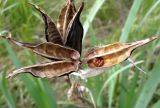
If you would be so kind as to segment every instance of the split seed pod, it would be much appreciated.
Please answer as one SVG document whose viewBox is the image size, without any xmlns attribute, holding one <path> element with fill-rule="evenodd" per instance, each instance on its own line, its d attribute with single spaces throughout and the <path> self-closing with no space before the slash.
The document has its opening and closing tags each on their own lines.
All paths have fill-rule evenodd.
<svg viewBox="0 0 160 108">
<path fill-rule="evenodd" d="M 61 9 L 60 14 L 58 20 L 57 27 L 61 35 L 63 40 L 64 40 L 65 34 L 68 26 L 70 22 L 74 16 L 76 12 L 76 10 L 74 4 L 72 0 L 68 0 L 65 6 Z"/>
<path fill-rule="evenodd" d="M 40 12 L 43 18 L 45 25 L 45 33 L 46 39 L 49 43 L 50 42 L 57 44 L 63 45 L 63 43 L 59 32 L 56 27 L 56 26 L 49 16 L 45 13 L 46 12 L 37 6 L 33 4 L 30 5 L 34 5 L 32 6 L 39 12 Z"/>
<path fill-rule="evenodd" d="M 79 52 L 73 49 L 63 46 L 59 45 L 60 44 L 55 44 L 50 42 L 38 43 L 27 43 L 19 42 L 15 40 L 10 37 L 3 37 L 6 38 L 11 42 L 21 47 L 27 48 L 34 52 L 35 53 L 44 57 L 55 60 L 71 60 L 71 59 L 75 60 L 79 60 L 80 56 Z"/>
<path fill-rule="evenodd" d="M 73 18 L 70 22 L 67 29 L 65 36 L 66 34 L 66 36 L 64 40 L 65 45 L 72 48 L 76 50 L 81 54 L 82 49 L 82 45 L 83 31 L 83 27 L 79 19 L 80 19 L 80 15 L 83 9 L 84 5 L 83 1 L 80 7 Z"/>
<path fill-rule="evenodd" d="M 104 46 L 98 47 L 91 50 L 87 53 L 85 58 L 84 61 L 85 62 L 87 63 L 90 68 L 95 68 L 110 67 L 114 65 L 118 64 L 129 58 L 131 54 L 133 51 L 134 50 L 139 47 L 152 41 L 156 39 L 157 39 L 157 37 L 154 37 L 146 39 L 143 40 L 130 43 L 117 43 L 111 44 Z"/>
<path fill-rule="evenodd" d="M 79 64 L 79 62 L 77 61 L 55 61 L 57 62 L 52 62 L 43 64 L 35 65 L 30 66 L 21 68 L 14 71 L 8 74 L 7 78 L 8 76 L 8 78 L 16 75 L 20 73 L 29 73 L 33 75 L 34 76 L 44 78 L 46 77 L 49 78 L 57 77 L 65 75 L 78 70 Z"/>
</svg>

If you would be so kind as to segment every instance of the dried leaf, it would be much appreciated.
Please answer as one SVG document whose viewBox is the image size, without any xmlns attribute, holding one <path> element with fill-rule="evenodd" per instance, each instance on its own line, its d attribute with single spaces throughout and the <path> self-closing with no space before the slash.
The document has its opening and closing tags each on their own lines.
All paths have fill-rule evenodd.
<svg viewBox="0 0 160 108">
<path fill-rule="evenodd" d="M 58 44 L 50 43 L 52 42 L 38 43 L 25 43 L 19 42 L 15 40 L 10 37 L 3 37 L 6 38 L 13 43 L 17 45 L 22 47 L 31 49 L 31 50 L 37 54 L 50 59 L 56 59 L 60 60 L 64 59 L 69 60 L 73 59 L 74 60 L 79 60 L 80 56 L 79 52 L 73 49 L 62 46 Z"/>
<path fill-rule="evenodd" d="M 61 9 L 58 21 L 57 26 L 58 29 L 61 35 L 63 40 L 64 40 L 64 36 L 68 26 L 70 22 L 74 16 L 76 12 L 76 10 L 74 4 L 72 0 L 68 0 L 65 6 Z"/>
<path fill-rule="evenodd" d="M 43 78 L 45 77 L 50 78 L 62 76 L 70 73 L 74 71 L 77 71 L 79 67 L 79 62 L 77 61 L 56 61 L 58 62 L 54 62 L 42 64 L 30 66 L 21 68 L 14 71 L 10 73 L 9 73 L 7 77 L 9 78 L 21 73 L 29 73 L 33 75 L 34 76 L 40 77 Z"/>
<path fill-rule="evenodd" d="M 34 8 L 41 13 L 42 16 L 45 23 L 45 30 L 46 40 L 49 42 L 54 42 L 52 43 L 63 45 L 63 43 L 59 32 L 56 27 L 56 26 L 49 16 L 45 13 L 45 11 L 41 9 L 37 6 L 33 4 L 30 5 L 33 5 Z"/>
<path fill-rule="evenodd" d="M 153 37 L 151 38 L 145 39 L 143 40 L 130 43 L 117 43 L 104 46 L 95 48 L 90 51 L 89 52 L 86 56 L 83 62 L 87 62 L 88 66 L 92 68 L 103 67 L 110 67 L 114 65 L 118 64 L 125 60 L 129 58 L 133 50 L 137 48 L 154 40 L 158 38 L 157 37 Z"/>
<path fill-rule="evenodd" d="M 65 45 L 70 47 L 76 50 L 81 54 L 82 46 L 83 31 L 83 27 L 80 21 L 80 15 L 82 11 L 84 6 L 84 2 L 83 1 L 80 7 L 73 18 L 70 22 L 67 29 L 65 36 L 66 36 L 64 41 Z"/>
</svg>

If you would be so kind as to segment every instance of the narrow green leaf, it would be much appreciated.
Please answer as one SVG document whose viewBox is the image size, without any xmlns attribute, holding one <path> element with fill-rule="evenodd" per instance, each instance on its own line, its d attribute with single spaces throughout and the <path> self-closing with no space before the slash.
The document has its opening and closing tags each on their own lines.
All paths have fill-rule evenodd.
<svg viewBox="0 0 160 108">
<path fill-rule="evenodd" d="M 54 107 L 57 108 L 55 107 L 56 105 L 57 104 L 52 104 L 55 103 L 55 100 L 53 98 L 49 98 L 45 96 L 46 91 L 42 91 L 41 87 L 42 88 L 44 88 L 39 85 L 37 85 L 38 83 L 37 81 L 39 80 L 33 80 L 33 77 L 32 79 L 30 75 L 30 77 L 27 75 L 21 75 L 21 78 L 28 90 L 30 94 L 33 98 L 36 103 L 36 105 L 40 108 L 47 108 Z M 18 59 L 11 47 L 10 43 L 9 45 L 7 41 L 4 41 L 4 43 L 11 59 L 16 67 L 17 68 L 21 67 L 21 64 Z M 47 103 L 51 101 L 52 101 L 53 103 L 51 104 L 52 103 Z M 42 85 L 44 85 L 43 83 Z M 51 94 L 51 91 L 50 92 Z"/>
<path fill-rule="evenodd" d="M 100 102 L 101 104 L 100 100 L 101 102 L 101 97 L 103 92 L 107 86 L 109 82 L 113 80 L 113 78 L 114 78 L 120 73 L 133 66 L 134 65 L 130 64 L 118 70 L 109 77 L 104 83 L 102 87 L 100 92 L 99 93 L 97 100 L 98 105 Z M 139 64 L 144 62 L 142 61 L 137 61 L 139 62 L 135 62 L 135 64 Z"/>
<path fill-rule="evenodd" d="M 92 23 L 91 26 L 89 30 L 90 38 L 91 47 L 95 47 L 97 40 L 95 32 L 93 28 Z"/>
<path fill-rule="evenodd" d="M 128 108 L 133 107 L 137 97 L 137 95 L 140 93 L 136 92 L 138 93 L 135 92 L 137 88 L 137 82 L 139 79 L 139 72 L 135 71 L 134 73 L 134 77 L 131 81 L 128 88 L 129 88 L 129 94 L 127 95 L 127 99 L 125 100 L 128 100 L 124 102 L 123 100 L 123 103 L 126 103 L 126 108 Z"/>
<path fill-rule="evenodd" d="M 112 108 L 113 97 L 114 95 L 114 91 L 116 83 L 117 76 L 115 77 L 114 77 L 112 81 L 111 81 L 109 85 L 108 96 L 109 97 L 108 102 L 108 108 Z M 111 72 L 111 74 L 115 72 L 116 72 L 115 68 L 113 68 Z"/>
<path fill-rule="evenodd" d="M 46 79 L 42 79 L 40 80 L 39 81 L 39 82 L 42 88 L 44 98 L 43 99 L 44 102 L 48 102 L 45 104 L 48 104 L 48 108 L 53 107 L 53 108 L 57 108 L 57 105 L 56 100 L 54 96 L 55 96 L 53 91 L 49 83 Z"/>
<path fill-rule="evenodd" d="M 158 59 L 157 57 L 157 62 L 155 63 L 155 67 L 151 72 L 151 74 L 149 78 L 145 84 L 140 94 L 139 98 L 138 98 L 134 108 L 146 108 L 152 98 L 153 95 L 157 87 L 160 82 L 160 77 L 159 79 L 160 74 L 160 70 L 159 72 L 160 68 L 159 64 L 160 56 Z"/>
<path fill-rule="evenodd" d="M 16 3 L 14 4 L 13 4 L 1 10 L 0 11 L 0 15 L 9 10 L 13 8 L 18 4 Z"/>
<path fill-rule="evenodd" d="M 0 89 L 2 92 L 4 96 L 9 107 L 10 108 L 16 108 L 16 105 L 12 95 L 11 94 L 8 89 L 6 80 L 5 76 L 5 72 L 0 72 Z"/>
<path fill-rule="evenodd" d="M 158 101 L 154 104 L 153 104 L 151 108 L 159 108 L 160 106 L 160 100 Z"/>
<path fill-rule="evenodd" d="M 134 0 L 134 2 L 132 6 L 128 16 L 125 24 L 122 30 L 122 32 L 120 38 L 120 42 L 126 42 L 128 39 L 128 35 L 135 20 L 136 16 L 137 13 L 141 5 L 143 0 Z"/>
<path fill-rule="evenodd" d="M 141 22 L 140 23 L 140 27 L 141 27 L 147 18 L 154 10 L 158 5 L 159 7 L 160 1 L 160 0 L 157 0 L 154 4 L 153 6 L 152 4 L 152 6 L 145 15 Z"/>
<path fill-rule="evenodd" d="M 88 30 L 90 26 L 90 25 L 95 17 L 98 11 L 102 6 L 104 4 L 105 0 L 96 0 L 90 10 L 85 21 L 83 25 L 84 29 L 84 33 L 83 42 L 84 42 L 85 37 Z"/>
<path fill-rule="evenodd" d="M 126 108 L 126 104 L 128 103 L 124 102 L 124 100 L 127 100 L 128 91 L 127 87 L 128 89 L 128 79 L 129 73 L 129 69 L 126 69 L 122 74 L 121 72 L 121 78 L 120 83 L 119 87 L 120 85 L 119 89 L 120 88 L 119 92 L 120 90 L 120 94 L 119 99 L 120 97 L 119 102 L 119 108 Z"/>
</svg>

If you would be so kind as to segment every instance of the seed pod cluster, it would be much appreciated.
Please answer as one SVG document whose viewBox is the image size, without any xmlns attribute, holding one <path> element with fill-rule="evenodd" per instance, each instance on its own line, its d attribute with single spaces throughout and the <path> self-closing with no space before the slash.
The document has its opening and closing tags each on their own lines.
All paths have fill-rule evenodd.
<svg viewBox="0 0 160 108">
<path fill-rule="evenodd" d="M 30 49 L 30 50 L 39 55 L 46 58 L 51 60 L 51 62 L 49 63 L 40 64 L 24 67 L 9 73 L 8 77 L 11 77 L 16 75 L 20 73 L 29 73 L 37 77 L 41 77 L 42 78 L 46 77 L 48 78 L 59 77 L 61 76 L 70 74 L 70 73 L 79 71 L 84 72 L 82 68 L 80 69 L 81 64 L 87 64 L 89 68 L 88 72 L 81 75 L 85 77 L 85 75 L 89 76 L 94 76 L 94 73 L 90 75 L 91 71 L 91 70 L 96 73 L 95 74 L 100 73 L 98 68 L 102 68 L 102 69 L 110 67 L 120 63 L 124 61 L 129 58 L 131 54 L 135 49 L 156 39 L 158 37 L 154 37 L 134 42 L 130 43 L 120 43 L 120 42 L 102 46 L 97 47 L 90 50 L 86 53 L 84 59 L 80 60 L 82 49 L 83 27 L 80 21 L 80 16 L 82 12 L 84 5 L 83 1 L 78 9 L 76 9 L 73 1 L 71 0 L 67 0 L 67 2 L 65 6 L 61 9 L 57 24 L 54 23 L 50 17 L 46 12 L 36 5 L 32 4 L 32 5 L 42 16 L 44 21 L 45 27 L 45 34 L 46 42 L 32 43 L 30 43 L 20 42 L 12 38 L 11 35 L 2 37 L 13 43 L 21 47 Z M 95 69 L 96 71 L 93 70 Z"/>
</svg>

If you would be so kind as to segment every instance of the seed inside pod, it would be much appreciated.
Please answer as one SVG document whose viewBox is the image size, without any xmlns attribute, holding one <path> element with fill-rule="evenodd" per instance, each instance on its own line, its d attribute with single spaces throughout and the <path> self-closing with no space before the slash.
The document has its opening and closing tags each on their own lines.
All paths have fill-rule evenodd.
<svg viewBox="0 0 160 108">
<path fill-rule="evenodd" d="M 87 62 L 89 67 L 93 68 L 96 67 L 102 67 L 104 64 L 104 59 L 101 57 L 97 57 L 93 59 L 92 59 Z"/>
</svg>

